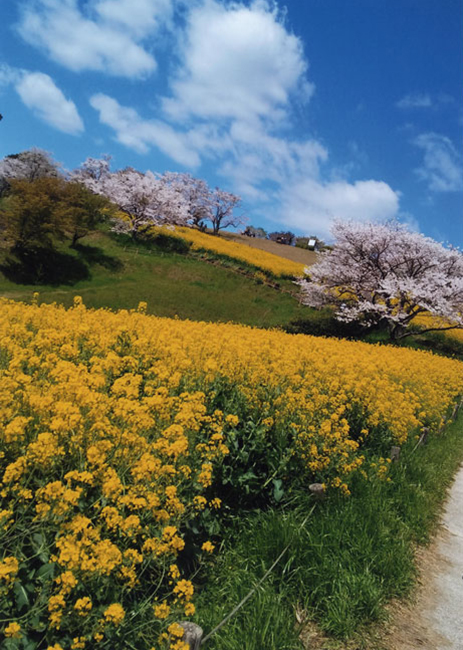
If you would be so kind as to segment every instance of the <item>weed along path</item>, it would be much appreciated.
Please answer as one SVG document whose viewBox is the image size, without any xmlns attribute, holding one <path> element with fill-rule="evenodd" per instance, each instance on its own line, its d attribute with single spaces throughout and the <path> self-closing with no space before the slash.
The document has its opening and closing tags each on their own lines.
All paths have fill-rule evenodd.
<svg viewBox="0 0 463 650">
<path fill-rule="evenodd" d="M 442 525 L 433 544 L 429 548 L 424 550 L 420 559 L 421 584 L 416 599 L 411 607 L 398 612 L 391 633 L 389 648 L 393 650 L 463 650 L 463 466 L 461 466 L 450 492 L 442 520 Z"/>
</svg>

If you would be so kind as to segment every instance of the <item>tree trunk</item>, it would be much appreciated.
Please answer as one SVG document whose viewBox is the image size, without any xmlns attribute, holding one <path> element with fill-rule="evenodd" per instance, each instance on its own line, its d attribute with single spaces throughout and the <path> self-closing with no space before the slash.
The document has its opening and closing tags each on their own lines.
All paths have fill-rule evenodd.
<svg viewBox="0 0 463 650">
<path fill-rule="evenodd" d="M 75 232 L 72 237 L 71 248 L 75 248 L 80 237 L 78 234 L 78 233 Z"/>
<path fill-rule="evenodd" d="M 403 333 L 405 329 L 403 326 L 397 323 L 391 323 L 390 326 L 389 330 L 390 338 L 391 341 L 395 342 L 403 338 Z"/>
</svg>

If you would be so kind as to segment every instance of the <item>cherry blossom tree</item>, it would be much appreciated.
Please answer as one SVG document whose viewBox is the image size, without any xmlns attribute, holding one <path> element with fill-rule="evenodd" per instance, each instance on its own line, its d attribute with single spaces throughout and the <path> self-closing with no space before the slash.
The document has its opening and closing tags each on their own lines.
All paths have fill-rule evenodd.
<svg viewBox="0 0 463 650">
<path fill-rule="evenodd" d="M 53 159 L 50 153 L 38 148 L 34 148 L 15 154 L 8 155 L 0 161 L 0 195 L 5 193 L 8 189 L 11 180 L 24 180 L 32 182 L 40 178 L 56 178 L 60 176 L 61 172 L 59 166 Z"/>
<path fill-rule="evenodd" d="M 211 196 L 211 212 L 208 220 L 211 222 L 214 236 L 218 234 L 219 230 L 230 226 L 237 227 L 246 223 L 246 220 L 242 214 L 237 215 L 234 211 L 236 208 L 240 207 L 241 201 L 240 197 L 216 187 Z"/>
<path fill-rule="evenodd" d="M 245 224 L 246 221 L 241 214 L 237 215 L 234 211 L 241 205 L 241 198 L 217 187 L 212 191 L 204 180 L 192 177 L 190 174 L 169 172 L 160 177 L 163 181 L 178 189 L 182 194 L 188 205 L 189 219 L 189 224 L 204 231 L 206 222 L 211 222 L 213 234 L 218 234 L 219 230 L 231 226 L 235 227 Z"/>
<path fill-rule="evenodd" d="M 101 159 L 89 158 L 71 175 L 71 179 L 79 182 L 95 193 L 104 195 L 119 207 L 125 214 L 125 218 L 116 220 L 115 229 L 120 232 L 129 232 L 135 237 L 153 225 L 171 224 L 176 225 L 191 225 L 204 230 L 206 222 L 211 222 L 214 234 L 224 227 L 242 225 L 245 220 L 234 212 L 241 202 L 240 197 L 218 188 L 211 191 L 205 181 L 184 173 L 167 172 L 161 175 L 148 171 L 144 174 L 132 168 L 128 168 L 114 172 L 110 170 L 110 157 Z"/>
<path fill-rule="evenodd" d="M 129 233 L 135 238 L 146 231 L 154 225 L 172 224 L 186 225 L 189 217 L 189 206 L 178 186 L 168 180 L 154 174 L 150 171 L 143 173 L 130 167 L 114 172 L 110 171 L 110 158 L 96 159 L 88 158 L 80 168 L 73 173 L 72 178 L 81 183 L 94 192 L 105 196 L 123 211 L 125 217 L 115 220 L 114 230 L 118 232 Z"/>
<path fill-rule="evenodd" d="M 316 307 L 331 304 L 337 307 L 336 316 L 338 320 L 346 322 L 358 321 L 367 327 L 382 322 L 388 322 L 392 340 L 415 334 L 408 327 L 419 314 L 430 314 L 433 318 L 430 325 L 420 332 L 463 328 L 463 255 L 456 249 L 446 248 L 433 240 L 418 233 L 410 232 L 404 227 L 396 223 L 383 224 L 343 222 L 336 222 L 332 230 L 335 240 L 333 250 L 322 253 L 319 262 L 307 269 L 309 278 L 299 281 L 304 303 Z"/>
<path fill-rule="evenodd" d="M 111 161 L 111 157 L 107 155 L 100 159 L 89 157 L 82 163 L 80 167 L 71 174 L 72 179 L 85 185 L 92 191 L 95 193 L 101 193 L 99 190 L 102 186 L 104 182 L 111 174 L 110 167 Z"/>
<path fill-rule="evenodd" d="M 187 173 L 167 172 L 160 177 L 161 181 L 171 186 L 181 193 L 188 206 L 188 224 L 203 231 L 206 226 L 205 222 L 210 220 L 212 212 L 212 194 L 206 182 L 202 179 L 196 178 Z"/>
</svg>

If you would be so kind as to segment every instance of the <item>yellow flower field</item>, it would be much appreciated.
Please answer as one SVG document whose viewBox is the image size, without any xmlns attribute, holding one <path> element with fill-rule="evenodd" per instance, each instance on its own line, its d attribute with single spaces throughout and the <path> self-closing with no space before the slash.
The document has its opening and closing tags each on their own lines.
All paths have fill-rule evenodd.
<svg viewBox="0 0 463 650">
<path fill-rule="evenodd" d="M 169 226 L 167 227 L 152 229 L 156 232 L 165 232 L 171 236 L 177 235 L 191 243 L 194 250 L 202 250 L 211 251 L 215 253 L 239 260 L 268 272 L 277 277 L 302 277 L 305 272 L 306 265 L 298 263 L 259 249 L 202 232 L 197 229 L 177 226 Z"/>
<path fill-rule="evenodd" d="M 283 480 L 295 475 L 305 485 L 317 480 L 348 495 L 351 478 L 359 472 L 387 477 L 388 465 L 384 459 L 367 455 L 370 440 L 402 445 L 424 425 L 437 429 L 463 391 L 463 363 L 423 352 L 260 330 L 236 325 L 189 322 L 146 316 L 143 303 L 137 311 L 87 310 L 76 297 L 74 309 L 0 300 L 0 481 L 0 603 L 5 637 L 39 640 L 43 648 L 124 648 L 128 647 L 185 649 L 175 622 L 194 614 L 194 585 L 182 575 L 181 558 L 185 545 L 185 524 L 192 521 L 202 532 L 194 543 L 198 557 L 205 561 L 215 550 L 201 523 L 216 514 L 228 492 L 216 482 L 224 466 L 231 467 L 242 449 L 246 432 L 253 431 L 250 441 L 276 456 Z"/>
<path fill-rule="evenodd" d="M 413 320 L 413 324 L 414 324 L 421 328 L 425 329 L 429 327 L 436 327 L 443 328 L 448 327 L 450 323 L 442 318 L 434 317 L 430 314 L 421 314 Z M 463 329 L 454 328 L 456 329 L 443 330 L 444 335 L 459 342 L 463 342 Z"/>
</svg>

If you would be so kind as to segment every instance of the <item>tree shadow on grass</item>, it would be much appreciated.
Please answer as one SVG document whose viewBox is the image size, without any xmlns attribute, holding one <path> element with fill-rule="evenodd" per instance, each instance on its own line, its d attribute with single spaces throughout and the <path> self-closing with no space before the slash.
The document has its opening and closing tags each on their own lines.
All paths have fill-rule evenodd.
<svg viewBox="0 0 463 650">
<path fill-rule="evenodd" d="M 17 284 L 40 285 L 49 285 L 53 286 L 66 285 L 72 285 L 80 281 L 90 279 L 91 275 L 89 268 L 82 260 L 74 256 L 56 250 L 52 248 L 37 248 L 26 250 L 18 250 L 2 264 L 0 264 L 0 270 L 8 280 Z"/>
<path fill-rule="evenodd" d="M 80 259 L 89 265 L 92 266 L 97 264 L 111 271 L 120 271 L 123 267 L 123 263 L 117 258 L 107 255 L 102 249 L 98 247 L 80 244 L 76 244 L 74 248 Z"/>
</svg>

